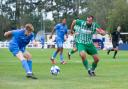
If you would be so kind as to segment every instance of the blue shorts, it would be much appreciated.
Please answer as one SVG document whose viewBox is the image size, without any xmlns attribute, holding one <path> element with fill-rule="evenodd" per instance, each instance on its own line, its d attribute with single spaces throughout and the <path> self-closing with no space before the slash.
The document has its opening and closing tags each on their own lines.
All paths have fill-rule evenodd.
<svg viewBox="0 0 128 89">
<path fill-rule="evenodd" d="M 57 48 L 63 48 L 63 40 L 58 39 L 56 40 Z"/>
<path fill-rule="evenodd" d="M 23 47 L 19 48 L 18 44 L 9 44 L 9 49 L 11 53 L 12 53 L 15 57 L 17 53 L 18 55 L 19 50 L 20 51 L 24 53 L 25 51 L 25 47 Z"/>
</svg>

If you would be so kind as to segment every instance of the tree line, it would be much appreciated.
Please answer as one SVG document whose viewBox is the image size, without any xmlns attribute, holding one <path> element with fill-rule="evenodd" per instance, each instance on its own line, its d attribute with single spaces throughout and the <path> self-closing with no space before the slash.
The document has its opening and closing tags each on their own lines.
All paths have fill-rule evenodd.
<svg viewBox="0 0 128 89">
<path fill-rule="evenodd" d="M 101 26 L 101 27 L 109 32 L 113 31 L 119 25 L 123 26 L 122 27 L 122 31 L 127 33 L 128 29 L 128 17 L 127 19 L 128 13 L 128 4 L 127 0 L 0 0 L 0 40 L 4 40 L 3 34 L 5 33 L 3 32 L 10 30 L 22 27 L 23 25 L 27 23 L 31 23 L 33 24 L 35 29 L 35 33 L 36 33 L 41 30 L 45 31 L 46 32 L 50 32 L 52 28 L 56 23 L 60 22 L 61 18 L 66 18 L 67 20 L 67 24 L 69 29 L 70 27 L 70 25 L 73 19 L 75 19 L 79 17 L 81 19 L 86 19 L 86 16 L 91 15 L 92 15 L 95 17 L 95 21 L 102 25 Z M 51 13 L 52 15 L 53 20 L 46 18 L 48 15 L 48 13 Z M 127 39 L 128 39 L 128 38 L 124 37 Z"/>
</svg>

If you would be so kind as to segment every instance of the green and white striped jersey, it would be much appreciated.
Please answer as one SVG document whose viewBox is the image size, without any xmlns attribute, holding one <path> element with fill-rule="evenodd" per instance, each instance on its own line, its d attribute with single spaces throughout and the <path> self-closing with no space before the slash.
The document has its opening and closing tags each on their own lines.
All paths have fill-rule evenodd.
<svg viewBox="0 0 128 89">
<path fill-rule="evenodd" d="M 75 41 L 78 43 L 86 44 L 90 44 L 93 43 L 92 38 L 93 34 L 95 34 L 96 30 L 96 28 L 100 28 L 100 26 L 96 23 L 94 21 L 90 27 L 88 27 L 86 21 L 82 20 L 76 20 L 76 25 L 75 23 L 74 29 L 76 34 L 75 37 Z"/>
</svg>

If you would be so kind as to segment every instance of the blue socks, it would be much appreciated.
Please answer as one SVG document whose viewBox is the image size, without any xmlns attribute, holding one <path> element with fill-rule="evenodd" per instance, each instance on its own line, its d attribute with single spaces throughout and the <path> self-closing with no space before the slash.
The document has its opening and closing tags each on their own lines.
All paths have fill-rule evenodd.
<svg viewBox="0 0 128 89">
<path fill-rule="evenodd" d="M 27 60 L 27 63 L 29 67 L 31 73 L 32 71 L 32 60 Z"/>
<path fill-rule="evenodd" d="M 57 52 L 55 51 L 52 57 L 54 58 L 52 59 L 55 59 L 57 55 Z"/>
<path fill-rule="evenodd" d="M 22 60 L 21 63 L 22 63 L 22 67 L 25 69 L 26 73 L 31 73 L 31 72 L 28 65 L 27 60 Z"/>
<path fill-rule="evenodd" d="M 64 55 L 60 54 L 60 61 L 63 62 L 63 56 Z"/>
<path fill-rule="evenodd" d="M 56 58 L 57 54 L 57 52 L 55 51 L 52 57 L 54 60 Z M 63 59 L 63 54 L 60 54 L 60 60 L 62 63 Z"/>
</svg>

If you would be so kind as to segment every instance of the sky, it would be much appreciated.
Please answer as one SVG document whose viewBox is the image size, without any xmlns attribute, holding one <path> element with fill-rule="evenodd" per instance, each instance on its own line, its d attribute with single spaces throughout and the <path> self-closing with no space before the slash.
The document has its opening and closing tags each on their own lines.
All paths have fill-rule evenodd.
<svg viewBox="0 0 128 89">
<path fill-rule="evenodd" d="M 53 20 L 52 16 L 52 12 L 48 12 L 50 13 L 47 13 L 46 19 L 48 19 Z"/>
</svg>

